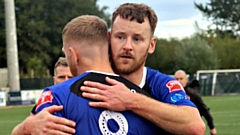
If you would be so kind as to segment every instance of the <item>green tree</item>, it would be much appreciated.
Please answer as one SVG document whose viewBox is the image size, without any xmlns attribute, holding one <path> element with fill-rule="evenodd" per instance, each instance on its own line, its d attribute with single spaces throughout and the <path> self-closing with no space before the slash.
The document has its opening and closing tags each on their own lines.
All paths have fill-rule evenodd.
<svg viewBox="0 0 240 135">
<path fill-rule="evenodd" d="M 61 51 L 62 45 L 61 32 L 66 23 L 72 19 L 80 15 L 86 15 L 84 14 L 94 15 L 98 16 L 103 19 L 110 24 L 110 15 L 104 12 L 107 8 L 106 6 L 101 8 L 97 5 L 97 0 L 70 0 L 72 1 L 63 0 L 16 0 L 15 3 L 16 20 L 17 30 L 17 38 L 19 54 L 19 59 L 20 69 L 21 73 L 28 73 L 29 67 L 29 62 L 34 56 L 41 60 L 43 69 L 49 69 L 52 71 L 54 64 L 58 57 L 64 55 Z M 6 51 L 1 48 L 5 48 L 5 42 L 0 42 L 0 49 L 1 54 L 6 54 Z M 0 61 L 6 61 L 5 57 L 0 56 Z M 4 39 L 6 35 L 2 36 L 2 30 L 0 34 L 0 39 Z M 1 22 L 0 29 L 5 29 Z M 4 13 L 5 12 L 0 12 L 0 19 Z M 35 71 L 35 74 L 37 74 L 41 72 L 39 68 L 39 71 Z M 4 4 L 2 1 L 0 7 Z M 5 19 L 3 18 L 1 21 Z"/>
<path fill-rule="evenodd" d="M 239 69 L 240 67 L 240 60 L 239 62 L 240 54 L 239 52 L 240 48 L 240 40 L 231 38 L 230 36 L 226 36 L 223 38 L 211 36 L 206 36 L 205 39 L 214 46 L 215 49 L 218 55 L 218 57 L 220 60 L 220 64 L 219 68 L 222 69 Z"/>
<path fill-rule="evenodd" d="M 149 55 L 146 62 L 146 66 L 148 66 L 152 68 L 156 69 L 164 73 L 169 74 L 173 74 L 175 70 L 174 67 L 176 66 L 175 63 L 175 54 L 174 54 L 176 46 L 180 43 L 179 42 L 177 39 L 173 38 L 172 38 L 168 40 L 164 39 L 157 39 L 157 42 L 155 50 L 153 54 Z"/>
<path fill-rule="evenodd" d="M 42 59 L 35 56 L 35 57 L 30 58 L 28 62 L 27 63 L 27 77 L 29 77 L 29 76 L 33 78 L 36 77 L 46 77 L 47 75 L 47 71 L 46 67 L 42 66 L 43 64 L 43 63 Z"/>
<path fill-rule="evenodd" d="M 191 74 L 197 73 L 195 72 L 198 70 L 204 70 L 217 69 L 219 66 L 219 60 L 216 52 L 213 47 L 208 44 L 208 42 L 201 38 L 197 36 L 192 36 L 194 37 L 184 39 L 180 42 L 182 43 L 178 45 L 175 51 L 176 57 L 176 69 L 182 69 Z"/>
<path fill-rule="evenodd" d="M 214 28 L 209 30 L 209 32 L 213 32 L 218 35 L 222 38 L 225 36 L 230 34 L 232 38 L 240 37 L 240 4 L 240 0 L 210 0 L 210 2 L 206 3 L 206 5 L 194 3 L 197 8 L 202 12 L 205 17 L 212 21 L 212 25 L 211 25 L 208 27 L 214 26 Z"/>
</svg>

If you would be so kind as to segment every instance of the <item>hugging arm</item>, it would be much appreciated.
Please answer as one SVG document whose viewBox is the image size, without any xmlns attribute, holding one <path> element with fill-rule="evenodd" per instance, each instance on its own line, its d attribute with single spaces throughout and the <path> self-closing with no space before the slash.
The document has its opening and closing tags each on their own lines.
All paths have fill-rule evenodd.
<svg viewBox="0 0 240 135">
<path fill-rule="evenodd" d="M 82 96 L 88 98 L 99 101 L 97 102 L 90 102 L 89 105 L 93 107 L 101 107 L 106 108 L 110 110 L 119 111 L 130 110 L 139 115 L 149 120 L 154 123 L 158 126 L 169 132 L 176 134 L 195 135 L 200 135 L 204 134 L 206 128 L 204 123 L 201 118 L 197 109 L 193 107 L 189 106 L 180 106 L 167 104 L 138 93 L 134 93 L 130 92 L 128 88 L 124 84 L 112 79 L 107 77 L 106 80 L 110 85 L 106 85 L 95 82 L 90 82 L 88 81 L 84 82 L 84 86 L 80 88 L 83 92 Z"/>
<path fill-rule="evenodd" d="M 40 112 L 38 114 L 27 117 L 25 120 L 16 126 L 14 128 L 12 131 L 12 135 L 41 135 L 46 134 L 57 135 L 61 134 L 62 135 L 70 135 L 75 133 L 75 128 L 74 130 L 75 122 L 72 121 L 64 118 L 62 118 L 52 115 L 52 113 L 57 112 L 63 109 L 63 106 L 52 106 L 44 109 Z"/>
</svg>

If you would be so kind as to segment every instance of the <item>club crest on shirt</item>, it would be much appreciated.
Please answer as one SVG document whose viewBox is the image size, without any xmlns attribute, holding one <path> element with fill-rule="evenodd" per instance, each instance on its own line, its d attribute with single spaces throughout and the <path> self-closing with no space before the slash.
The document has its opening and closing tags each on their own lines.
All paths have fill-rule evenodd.
<svg viewBox="0 0 240 135">
<path fill-rule="evenodd" d="M 169 93 L 176 91 L 180 91 L 180 90 L 184 91 L 184 89 L 180 83 L 180 82 L 176 80 L 171 80 L 173 81 L 169 81 L 166 85 L 166 86 L 169 90 Z"/>
<path fill-rule="evenodd" d="M 39 100 L 38 101 L 36 109 L 40 106 L 47 103 L 52 102 L 53 98 L 52 91 L 50 90 L 48 91 L 46 91 L 41 94 L 43 95 L 41 95 Z"/>
</svg>

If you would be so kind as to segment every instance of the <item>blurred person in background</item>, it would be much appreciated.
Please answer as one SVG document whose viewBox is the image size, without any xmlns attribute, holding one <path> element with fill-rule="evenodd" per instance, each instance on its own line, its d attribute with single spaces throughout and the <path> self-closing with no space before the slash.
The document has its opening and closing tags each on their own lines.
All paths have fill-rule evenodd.
<svg viewBox="0 0 240 135">
<path fill-rule="evenodd" d="M 61 56 L 55 64 L 54 69 L 54 74 L 53 78 L 54 84 L 58 84 L 69 79 L 73 77 L 73 76 L 66 61 L 66 58 L 62 57 Z"/>
<path fill-rule="evenodd" d="M 175 78 L 181 83 L 190 99 L 197 107 L 199 111 L 201 116 L 205 116 L 204 117 L 206 120 L 210 130 L 210 134 L 212 135 L 216 135 L 217 132 L 213 122 L 213 118 L 210 113 L 210 109 L 204 102 L 201 96 L 200 91 L 200 85 L 198 81 L 196 80 L 194 80 L 190 82 L 189 81 L 185 71 L 181 70 L 177 70 L 174 75 L 174 79 Z"/>
<path fill-rule="evenodd" d="M 62 57 L 59 57 L 58 61 L 55 63 L 54 68 L 54 74 L 53 79 L 54 85 L 57 84 L 61 83 L 73 77 L 73 76 L 67 63 L 66 58 Z M 36 105 L 35 105 L 32 110 L 31 113 L 31 115 L 35 115 L 36 114 L 35 109 L 36 109 Z"/>
<path fill-rule="evenodd" d="M 60 128 L 65 126 L 64 124 L 69 125 L 65 127 L 69 128 L 71 129 L 68 131 L 72 131 L 75 130 L 69 127 L 71 127 L 76 124 L 73 121 L 62 119 L 56 116 L 51 115 L 51 114 L 48 112 L 54 113 L 52 112 L 59 110 L 59 111 L 63 108 L 60 106 L 55 106 L 51 108 L 46 109 L 45 111 L 46 111 L 49 113 L 44 113 L 44 111 L 41 115 L 35 116 L 33 116 L 37 113 L 35 112 L 36 108 L 36 104 L 32 109 L 31 113 L 30 114 L 31 116 L 27 118 L 26 122 L 24 123 L 23 122 L 14 127 L 13 131 L 12 132 L 13 135 L 17 135 L 26 134 L 21 132 L 18 132 L 18 129 L 20 129 L 24 128 L 23 124 L 25 124 L 28 125 L 29 129 L 38 129 L 34 127 L 42 126 L 40 125 L 43 124 L 47 123 L 52 120 L 56 119 L 60 121 L 58 122 L 61 123 L 61 126 L 57 126 Z M 59 57 L 58 61 L 55 63 L 54 68 L 54 72 L 53 81 L 54 85 L 57 84 L 61 83 L 73 77 L 73 76 L 67 63 L 66 58 L 62 57 Z M 50 116 L 50 120 L 49 118 L 48 116 Z M 21 131 L 25 131 L 27 130 L 23 130 Z M 68 123 L 70 124 L 65 124 Z M 29 122 L 31 123 L 28 123 Z"/>
<path fill-rule="evenodd" d="M 62 57 L 59 57 L 58 61 L 55 63 L 54 68 L 54 74 L 53 79 L 54 85 L 57 84 L 61 83 L 67 80 L 72 78 L 73 76 L 67 63 L 66 58 Z M 35 105 L 32 110 L 31 113 L 31 115 L 35 115 L 36 114 L 35 109 L 36 109 L 36 105 Z"/>
</svg>

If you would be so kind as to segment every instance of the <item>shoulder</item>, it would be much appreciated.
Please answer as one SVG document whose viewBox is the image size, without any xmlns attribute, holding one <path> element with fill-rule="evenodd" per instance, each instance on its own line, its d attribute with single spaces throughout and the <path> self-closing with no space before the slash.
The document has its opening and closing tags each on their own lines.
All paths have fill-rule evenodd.
<svg viewBox="0 0 240 135">
<path fill-rule="evenodd" d="M 200 88 L 201 90 L 200 85 L 200 84 L 198 80 L 195 79 L 193 80 L 187 84 L 187 86 L 194 90 L 195 90 L 195 91 L 200 93 Z"/>
<path fill-rule="evenodd" d="M 199 81 L 195 79 L 193 80 L 188 84 L 190 88 L 191 87 L 200 87 Z"/>
<path fill-rule="evenodd" d="M 70 91 L 71 87 L 79 80 L 85 76 L 85 73 L 84 76 L 82 75 L 77 76 L 70 79 L 61 83 L 53 85 L 46 87 L 43 91 L 43 93 L 49 93 L 49 90 L 53 96 L 56 96 L 57 95 L 61 97 L 63 96 L 63 97 L 67 95 Z"/>
<path fill-rule="evenodd" d="M 166 85 L 170 82 L 173 81 L 173 82 L 177 80 L 175 79 L 169 75 L 162 73 L 160 71 L 153 69 L 152 69 L 148 67 L 146 67 L 147 69 L 147 74 L 146 78 L 148 82 L 153 82 L 154 84 L 158 83 L 156 84 Z"/>
<path fill-rule="evenodd" d="M 147 68 L 146 84 L 151 88 L 152 93 L 154 93 L 154 95 L 164 95 L 166 96 L 170 93 L 181 90 L 184 91 L 184 90 L 181 84 L 175 79 L 169 75 L 165 74 L 162 73 L 156 70 L 149 68 Z M 160 99 L 161 96 L 159 96 Z"/>
</svg>

